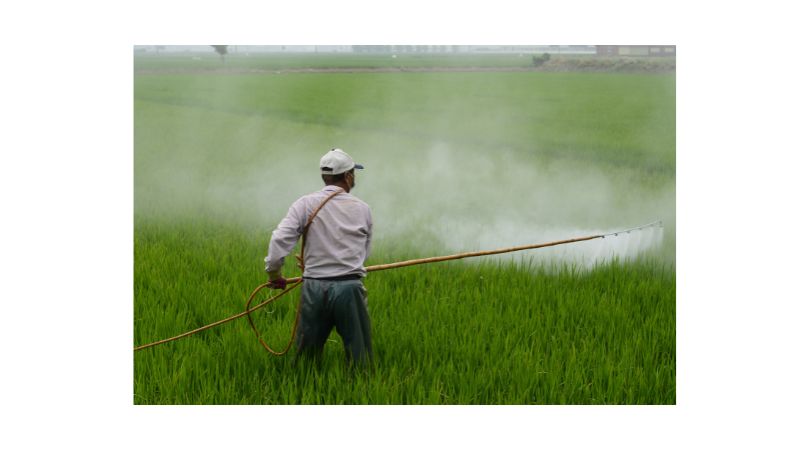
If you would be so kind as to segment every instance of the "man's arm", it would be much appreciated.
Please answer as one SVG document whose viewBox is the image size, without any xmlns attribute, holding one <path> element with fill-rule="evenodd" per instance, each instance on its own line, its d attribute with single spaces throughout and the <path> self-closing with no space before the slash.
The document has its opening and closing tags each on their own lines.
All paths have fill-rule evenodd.
<svg viewBox="0 0 810 450">
<path fill-rule="evenodd" d="M 305 206 L 302 200 L 300 199 L 289 208 L 288 213 L 273 232 L 268 248 L 268 256 L 264 259 L 265 263 L 265 270 L 268 274 L 271 280 L 281 278 L 281 270 L 285 258 L 292 250 L 303 231 L 304 224 L 301 218 L 305 216 Z"/>
</svg>

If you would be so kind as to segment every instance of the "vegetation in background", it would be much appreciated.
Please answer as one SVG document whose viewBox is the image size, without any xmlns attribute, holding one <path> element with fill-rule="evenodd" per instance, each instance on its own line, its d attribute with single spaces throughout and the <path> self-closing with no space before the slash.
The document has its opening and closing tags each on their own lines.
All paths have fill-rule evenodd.
<svg viewBox="0 0 810 450">
<path fill-rule="evenodd" d="M 534 66 L 537 67 L 541 66 L 550 59 L 550 55 L 547 53 L 543 53 L 542 55 L 538 56 L 534 56 L 532 57 L 532 61 Z"/>
<path fill-rule="evenodd" d="M 225 60 L 225 56 L 228 52 L 228 46 L 226 45 L 212 45 L 212 46 L 216 52 L 220 57 L 221 60 L 224 64 Z"/>
</svg>

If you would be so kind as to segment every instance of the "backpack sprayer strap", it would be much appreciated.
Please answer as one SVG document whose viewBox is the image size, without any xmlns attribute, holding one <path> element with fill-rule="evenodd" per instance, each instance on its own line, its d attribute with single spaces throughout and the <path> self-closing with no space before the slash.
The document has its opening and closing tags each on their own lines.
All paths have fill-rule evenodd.
<svg viewBox="0 0 810 450">
<path fill-rule="evenodd" d="M 319 211 L 323 208 L 326 203 L 339 194 L 345 191 L 341 188 L 337 188 L 337 190 L 333 192 L 322 201 L 315 210 L 311 213 L 303 230 L 302 237 L 300 254 L 295 256 L 300 261 L 298 265 L 302 272 L 302 275 L 305 267 L 304 262 L 304 252 L 308 231 L 314 220 Z"/>
</svg>

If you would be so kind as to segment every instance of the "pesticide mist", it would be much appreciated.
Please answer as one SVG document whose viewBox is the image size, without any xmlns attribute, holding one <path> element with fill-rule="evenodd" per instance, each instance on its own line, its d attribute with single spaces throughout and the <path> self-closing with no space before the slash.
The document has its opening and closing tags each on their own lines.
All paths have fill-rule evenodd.
<svg viewBox="0 0 810 450">
<path fill-rule="evenodd" d="M 195 76 L 184 79 L 151 77 L 136 85 L 136 107 L 145 113 L 136 116 L 136 218 L 147 220 L 215 220 L 232 226 L 263 230 L 267 237 L 297 197 L 321 188 L 318 159 L 332 147 L 341 147 L 367 168 L 358 172 L 355 195 L 370 204 L 374 217 L 373 251 L 397 248 L 412 256 L 434 256 L 445 253 L 493 249 L 602 234 L 661 220 L 664 226 L 591 241 L 500 256 L 540 264 L 562 262 L 585 268 L 609 259 L 631 260 L 647 253 L 674 257 L 675 193 L 674 168 L 674 104 L 656 98 L 656 85 L 639 94 L 637 85 L 624 93 L 612 78 L 578 77 L 540 79 L 445 74 L 302 74 L 260 77 Z M 595 98 L 579 93 L 586 87 L 601 94 Z M 146 114 L 160 107 L 161 114 Z"/>
<path fill-rule="evenodd" d="M 534 164 L 506 151 L 483 155 L 443 143 L 410 153 L 418 163 L 409 167 L 404 165 L 386 166 L 384 161 L 373 158 L 360 182 L 366 181 L 369 187 L 359 186 L 356 193 L 374 207 L 377 238 L 385 240 L 413 239 L 414 234 L 421 236 L 426 244 L 438 244 L 453 252 L 484 250 L 577 238 L 621 230 L 660 219 L 674 223 L 674 190 L 650 192 L 623 179 L 600 170 L 553 161 L 542 165 Z M 531 259 L 536 262 L 559 261 L 588 266 L 610 259 L 632 259 L 645 252 L 659 249 L 663 243 L 663 230 L 658 227 L 601 239 L 515 254 L 500 255 L 500 259 Z M 385 186 L 395 179 L 396 186 L 388 191 Z"/>
</svg>

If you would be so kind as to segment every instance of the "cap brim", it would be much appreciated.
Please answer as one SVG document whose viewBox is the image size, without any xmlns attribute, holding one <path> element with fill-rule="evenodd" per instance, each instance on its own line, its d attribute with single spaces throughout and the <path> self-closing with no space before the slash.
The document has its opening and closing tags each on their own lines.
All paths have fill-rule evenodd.
<svg viewBox="0 0 810 450">
<path fill-rule="evenodd" d="M 364 166 L 360 164 L 355 164 L 354 167 L 356 169 L 364 169 Z"/>
</svg>

